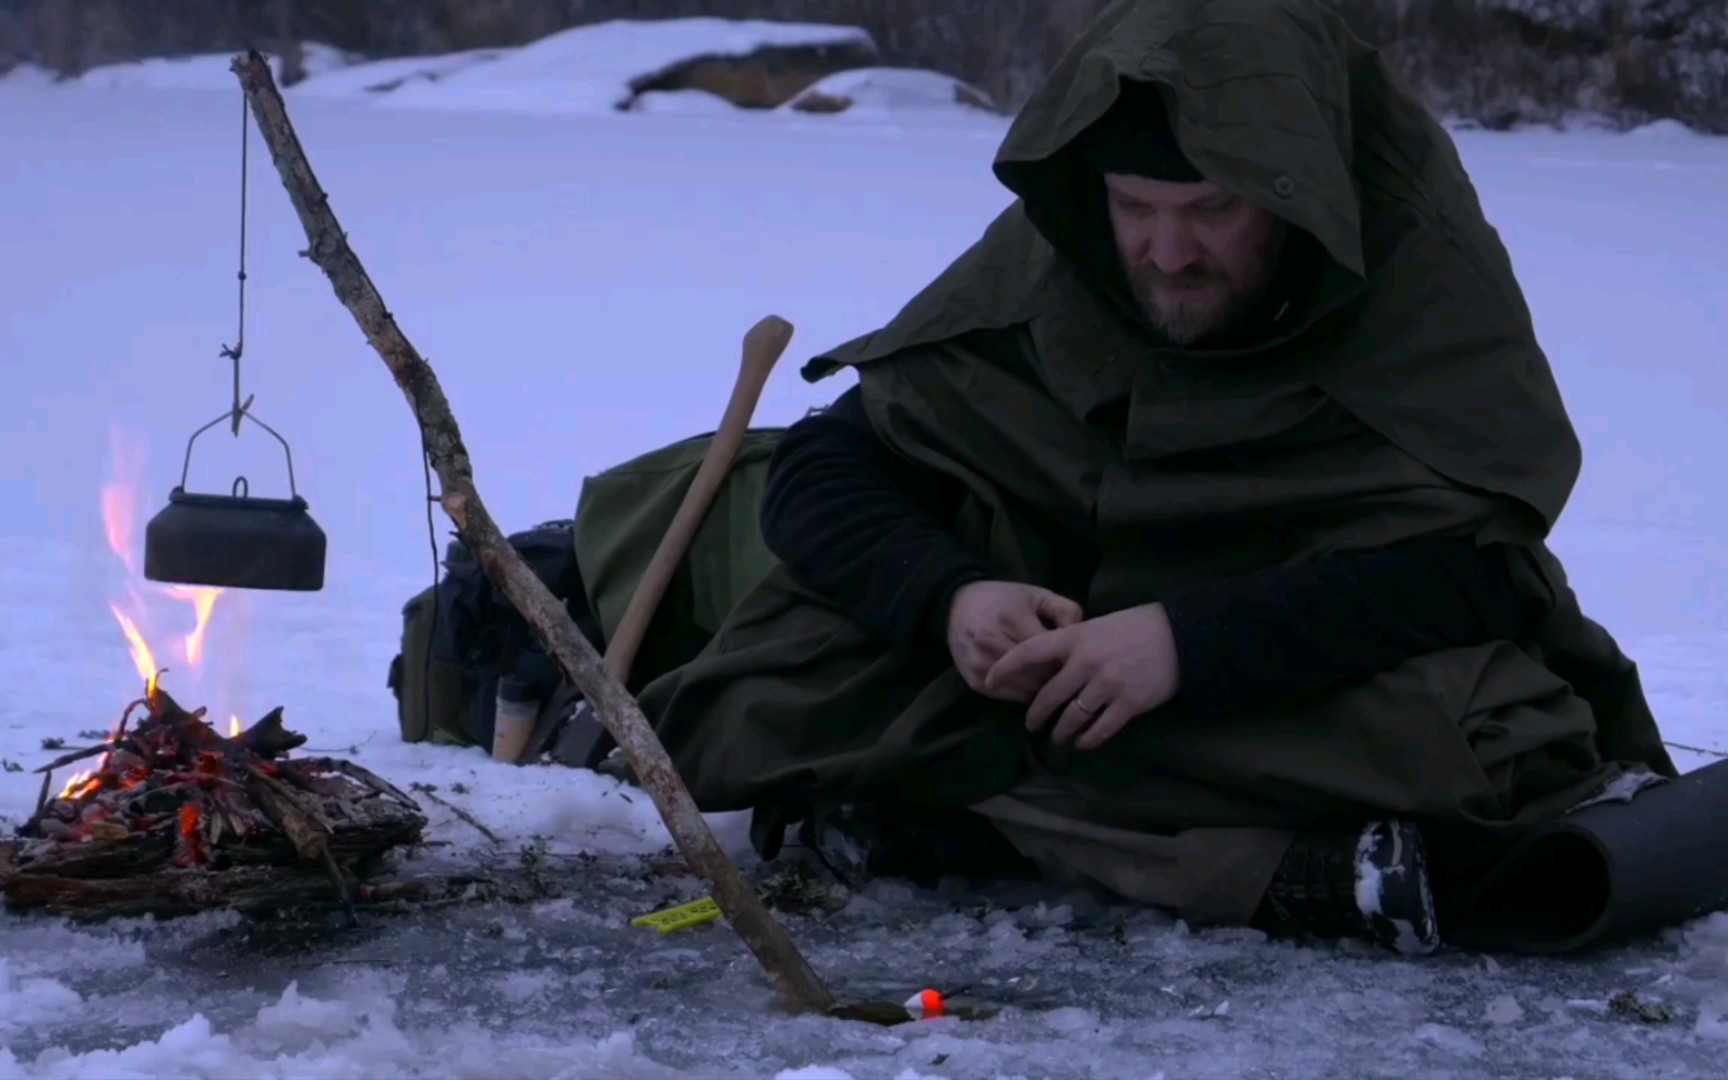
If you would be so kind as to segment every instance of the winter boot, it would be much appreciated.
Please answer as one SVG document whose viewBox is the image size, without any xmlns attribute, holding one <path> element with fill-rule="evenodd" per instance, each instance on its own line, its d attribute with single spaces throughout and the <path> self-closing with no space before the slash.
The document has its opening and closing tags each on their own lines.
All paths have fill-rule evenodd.
<svg viewBox="0 0 1728 1080">
<path fill-rule="evenodd" d="M 1296 837 L 1280 865 L 1251 924 L 1276 936 L 1305 934 L 1319 939 L 1363 938 L 1405 955 L 1427 955 L 1439 947 L 1440 939 L 1422 835 L 1413 823 L 1394 820 L 1371 823 L 1358 834 L 1315 834 Z"/>
<path fill-rule="evenodd" d="M 881 822 L 867 807 L 848 803 L 829 808 L 813 809 L 799 825 L 798 840 L 840 883 L 854 891 L 870 879 L 883 873 L 886 864 L 890 862 L 889 839 Z"/>
<path fill-rule="evenodd" d="M 799 842 L 841 883 L 855 890 L 874 877 L 899 877 L 930 886 L 947 874 L 985 878 L 1029 873 L 1029 864 L 988 821 L 968 811 L 949 808 L 936 813 L 913 806 L 888 803 L 848 802 L 812 810 L 799 825 Z"/>
</svg>

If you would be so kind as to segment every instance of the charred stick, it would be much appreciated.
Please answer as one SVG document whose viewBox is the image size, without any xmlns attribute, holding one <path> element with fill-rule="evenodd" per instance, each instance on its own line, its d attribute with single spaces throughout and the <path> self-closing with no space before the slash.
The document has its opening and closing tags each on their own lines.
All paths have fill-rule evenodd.
<svg viewBox="0 0 1728 1080">
<path fill-rule="evenodd" d="M 201 720 L 207 714 L 207 708 L 202 706 L 190 711 L 185 709 L 167 692 L 158 685 L 155 689 L 153 696 L 133 705 L 143 704 L 150 710 L 149 720 L 170 723 L 185 719 Z M 133 707 L 129 707 L 125 716 L 130 716 Z"/>
<path fill-rule="evenodd" d="M 227 831 L 233 834 L 236 840 L 242 840 L 254 831 L 254 819 L 251 813 L 245 809 L 218 805 L 216 812 L 225 822 Z"/>
<path fill-rule="evenodd" d="M 345 875 L 326 845 L 321 852 L 321 859 L 325 870 L 331 879 L 339 902 L 342 908 L 348 928 L 353 929 L 359 927 L 359 921 L 355 912 L 355 900 Z"/>
<path fill-rule="evenodd" d="M 52 771 L 45 771 L 36 806 L 30 817 L 15 829 L 15 836 L 26 837 L 35 835 L 49 806 L 52 776 Z"/>
<path fill-rule="evenodd" d="M 291 842 L 299 858 L 308 863 L 319 861 L 326 852 L 330 829 L 317 809 L 306 804 L 301 797 L 278 780 L 263 773 L 254 766 L 247 766 L 247 790 L 256 804 L 271 821 Z"/>
<path fill-rule="evenodd" d="M 203 800 L 202 813 L 202 822 L 208 849 L 212 850 L 216 848 L 226 833 L 233 833 L 232 821 L 214 800 Z"/>
<path fill-rule="evenodd" d="M 565 677 L 580 690 L 619 745 L 687 862 L 709 882 L 714 898 L 734 929 L 793 1007 L 823 1013 L 833 1005 L 833 997 L 787 933 L 720 846 L 665 749 L 630 693 L 609 671 L 561 604 L 515 551 L 479 497 L 467 448 L 437 375 L 403 333 L 353 249 L 307 159 L 265 56 L 251 49 L 232 63 L 288 196 L 309 241 L 305 253 L 323 273 L 401 389 L 416 418 L 425 451 L 441 482 L 440 504 L 456 526 L 460 539 L 527 623 Z"/>
<path fill-rule="evenodd" d="M 267 760 L 273 760 L 307 743 L 306 735 L 286 730 L 283 721 L 283 709 L 279 706 L 272 710 L 263 718 L 230 741 Z"/>
<path fill-rule="evenodd" d="M 69 752 L 32 771 L 40 773 L 49 773 L 54 770 L 79 761 L 108 751 L 113 748 L 112 744 L 100 744 L 93 747 L 89 747 Z"/>
<path fill-rule="evenodd" d="M 382 794 L 362 785 L 350 778 L 330 775 L 312 774 L 295 769 L 282 769 L 279 778 L 285 782 L 320 799 L 333 800 L 349 800 L 357 798 L 380 798 Z"/>
<path fill-rule="evenodd" d="M 395 786 L 364 767 L 343 759 L 327 758 L 304 759 L 299 764 L 301 768 L 310 772 L 332 772 L 347 776 L 369 787 L 376 792 L 389 795 L 408 808 L 418 810 L 420 806 L 413 798 Z"/>
<path fill-rule="evenodd" d="M 474 817 L 470 812 L 430 791 L 421 790 L 427 798 L 448 809 L 459 818 L 479 832 L 495 845 L 501 844 L 501 839 L 491 830 Z"/>
<path fill-rule="evenodd" d="M 118 744 L 126 732 L 133 712 L 141 707 L 150 712 L 154 711 L 149 698 L 142 698 L 129 703 L 124 710 L 113 734 L 108 740 L 110 744 Z"/>
</svg>

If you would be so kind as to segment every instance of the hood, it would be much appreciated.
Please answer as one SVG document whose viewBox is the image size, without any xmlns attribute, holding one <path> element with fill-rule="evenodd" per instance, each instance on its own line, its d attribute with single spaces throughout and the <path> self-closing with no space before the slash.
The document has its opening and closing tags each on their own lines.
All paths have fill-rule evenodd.
<svg viewBox="0 0 1728 1080">
<path fill-rule="evenodd" d="M 1045 388 L 1096 379 L 1118 354 L 1161 367 L 1192 367 L 1207 380 L 1253 371 L 1318 388 L 1377 432 L 1453 482 L 1509 497 L 1523 507 L 1519 535 L 1540 535 L 1557 520 L 1579 472 L 1580 448 L 1503 242 L 1484 216 L 1478 195 L 1449 135 L 1371 47 L 1353 36 L 1330 0 L 1119 0 L 1085 30 L 1012 123 L 994 160 L 995 175 L 1017 198 L 964 253 L 882 327 L 818 355 L 803 367 L 806 379 L 822 379 L 845 367 L 892 362 L 910 385 L 925 362 L 952 355 L 951 343 L 996 341 L 973 350 L 981 363 L 1004 363 L 1035 346 Z M 1303 293 L 1276 331 L 1202 350 L 1127 335 L 1133 316 L 1095 288 L 1109 273 L 1122 280 L 1114 246 L 1100 243 L 1101 178 L 1088 168 L 1078 144 L 1082 135 L 1121 99 L 1161 106 L 1183 154 L 1206 178 L 1277 215 L 1314 249 L 1321 265 L 1299 279 Z"/>
<path fill-rule="evenodd" d="M 1121 99 L 1129 108 L 1160 109 L 1187 158 L 1211 181 L 1276 215 L 1316 243 L 1331 264 L 1358 280 L 1366 273 L 1361 210 L 1352 167 L 1349 68 L 1361 49 L 1338 18 L 1315 3 L 1273 0 L 1126 0 L 1108 9 L 1069 50 L 1015 119 L 996 157 L 993 170 L 1000 181 L 1023 202 L 1025 215 L 1055 250 L 1093 280 L 1118 274 L 1102 214 L 1101 179 L 1084 161 L 1076 143 Z"/>
</svg>

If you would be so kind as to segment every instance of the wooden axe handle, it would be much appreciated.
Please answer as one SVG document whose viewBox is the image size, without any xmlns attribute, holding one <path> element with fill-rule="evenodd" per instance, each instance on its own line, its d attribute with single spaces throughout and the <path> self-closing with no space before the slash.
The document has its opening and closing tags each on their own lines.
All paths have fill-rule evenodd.
<svg viewBox="0 0 1728 1080">
<path fill-rule="evenodd" d="M 744 337 L 740 370 L 724 414 L 672 522 L 653 555 L 603 656 L 608 672 L 621 683 L 625 682 L 655 613 L 680 564 L 725 481 L 744 440 L 765 384 L 794 334 L 790 322 L 771 314 L 752 327 Z"/>
</svg>

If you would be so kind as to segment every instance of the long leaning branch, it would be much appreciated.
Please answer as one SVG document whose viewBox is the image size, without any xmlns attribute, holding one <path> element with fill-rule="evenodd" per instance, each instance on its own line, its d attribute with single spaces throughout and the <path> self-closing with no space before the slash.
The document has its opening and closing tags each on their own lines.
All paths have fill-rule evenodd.
<svg viewBox="0 0 1728 1080">
<path fill-rule="evenodd" d="M 717 842 L 665 750 L 627 689 L 607 672 L 601 659 L 556 599 L 516 553 L 483 504 L 474 484 L 471 462 L 447 400 L 432 369 L 402 333 L 352 248 L 311 168 L 265 58 L 253 50 L 236 58 L 231 66 L 240 81 L 288 195 L 309 239 L 306 255 L 325 273 L 341 303 L 347 308 L 404 393 L 414 413 L 442 486 L 441 504 L 485 572 L 521 614 L 564 675 L 585 695 L 628 759 L 687 862 L 711 885 L 713 896 L 735 930 L 794 1008 L 825 1012 L 834 1006 L 829 991 Z"/>
</svg>

